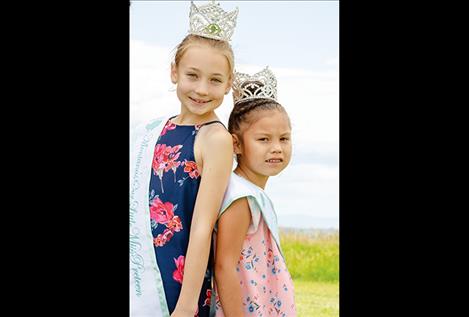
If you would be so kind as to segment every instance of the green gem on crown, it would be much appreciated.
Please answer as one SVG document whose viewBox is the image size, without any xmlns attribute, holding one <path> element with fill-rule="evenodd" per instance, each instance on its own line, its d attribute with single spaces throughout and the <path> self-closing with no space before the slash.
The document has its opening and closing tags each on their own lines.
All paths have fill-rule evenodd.
<svg viewBox="0 0 469 317">
<path fill-rule="evenodd" d="M 219 33 L 220 33 L 221 29 L 217 24 L 213 23 L 209 25 L 205 28 L 205 31 L 210 34 L 215 34 L 215 35 Z"/>
</svg>

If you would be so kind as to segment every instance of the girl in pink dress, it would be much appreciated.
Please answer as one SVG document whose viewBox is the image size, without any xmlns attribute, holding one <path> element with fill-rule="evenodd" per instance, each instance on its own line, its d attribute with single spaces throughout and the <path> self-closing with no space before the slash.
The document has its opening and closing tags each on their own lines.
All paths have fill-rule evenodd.
<svg viewBox="0 0 469 317">
<path fill-rule="evenodd" d="M 237 157 L 237 167 L 231 175 L 228 188 L 225 194 L 215 231 L 215 300 L 213 304 L 217 316 L 296 316 L 293 284 L 280 247 L 277 220 L 275 212 L 271 201 L 264 191 L 268 178 L 281 172 L 289 163 L 291 156 L 291 123 L 285 110 L 276 100 L 276 80 L 274 74 L 266 68 L 252 76 L 236 72 L 233 87 L 234 107 L 229 119 L 228 129 L 233 137 L 234 150 Z"/>
</svg>

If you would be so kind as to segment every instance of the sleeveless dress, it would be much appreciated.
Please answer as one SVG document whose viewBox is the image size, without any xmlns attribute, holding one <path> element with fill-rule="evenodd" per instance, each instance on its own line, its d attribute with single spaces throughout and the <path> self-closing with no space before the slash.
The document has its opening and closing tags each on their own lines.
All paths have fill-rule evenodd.
<svg viewBox="0 0 469 317">
<path fill-rule="evenodd" d="M 243 244 L 239 260 L 236 268 L 243 296 L 242 301 L 244 316 L 270 316 L 293 317 L 297 315 L 294 297 L 294 289 L 293 282 L 281 250 L 280 245 L 276 215 L 272 202 L 263 189 L 232 172 L 219 216 L 220 217 L 234 201 L 243 197 L 247 198 L 251 214 L 251 220 L 246 237 Z M 217 317 L 225 317 L 217 291 L 217 286 L 215 282 L 214 303 Z M 216 240 L 216 230 L 213 238 Z"/>
<path fill-rule="evenodd" d="M 154 151 L 149 189 L 150 222 L 153 239 L 153 244 L 157 262 L 160 272 L 168 308 L 170 314 L 174 311 L 181 289 L 183 279 L 184 265 L 189 239 L 189 235 L 193 212 L 201 178 L 195 161 L 194 150 L 195 137 L 202 126 L 214 123 L 222 123 L 218 121 L 213 121 L 198 125 L 177 125 L 171 122 L 172 116 L 166 123 L 158 139 Z M 196 316 L 202 317 L 209 316 L 211 297 L 211 281 L 213 262 L 213 247 L 211 247 L 209 260 L 198 303 L 198 310 Z"/>
</svg>

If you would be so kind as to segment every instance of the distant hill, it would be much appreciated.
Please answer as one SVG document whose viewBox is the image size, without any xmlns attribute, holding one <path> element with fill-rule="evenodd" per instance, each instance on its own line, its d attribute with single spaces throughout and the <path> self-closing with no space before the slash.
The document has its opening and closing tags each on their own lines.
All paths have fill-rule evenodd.
<svg viewBox="0 0 469 317">
<path fill-rule="evenodd" d="M 339 222 L 338 218 L 332 217 L 322 217 L 314 216 L 310 214 L 300 213 L 282 213 L 278 212 L 277 215 L 278 219 L 278 223 L 280 227 L 291 228 L 300 228 L 304 229 L 315 228 L 327 229 L 334 228 L 336 229 L 339 228 Z"/>
<path fill-rule="evenodd" d="M 339 230 L 335 228 L 306 228 L 308 229 L 303 228 L 283 227 L 279 227 L 279 230 L 280 234 L 286 234 L 288 235 L 292 234 L 294 235 L 305 236 L 313 238 L 317 238 L 331 235 L 336 236 L 334 235 L 339 235 Z"/>
</svg>

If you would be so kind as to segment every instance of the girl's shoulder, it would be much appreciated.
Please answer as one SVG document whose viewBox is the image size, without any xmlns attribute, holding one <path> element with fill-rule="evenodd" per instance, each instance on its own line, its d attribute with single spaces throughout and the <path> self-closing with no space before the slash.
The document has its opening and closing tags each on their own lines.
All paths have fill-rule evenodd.
<svg viewBox="0 0 469 317">
<path fill-rule="evenodd" d="M 221 122 L 217 121 L 209 124 L 203 125 L 199 128 L 198 129 L 198 138 L 202 140 L 202 139 L 211 142 L 209 141 L 214 141 L 219 140 L 223 141 L 230 140 L 228 141 L 232 142 L 231 135 L 225 127 Z"/>
<path fill-rule="evenodd" d="M 225 211 L 229 210 L 230 206 L 236 201 L 243 198 L 247 200 L 250 213 L 252 218 L 250 226 L 248 230 L 248 235 L 256 232 L 259 224 L 262 212 L 261 210 L 263 201 L 266 201 L 263 197 L 265 194 L 260 188 L 243 178 L 232 172 L 230 178 L 227 190 L 226 190 L 218 218 L 222 216 Z"/>
<path fill-rule="evenodd" d="M 213 149 L 223 150 L 227 150 L 232 151 L 232 136 L 221 123 L 214 123 L 209 125 L 205 125 L 200 128 L 197 134 L 197 139 L 198 147 L 202 149 L 206 149 L 211 151 Z"/>
<path fill-rule="evenodd" d="M 224 199 L 222 205 L 221 212 L 227 209 L 235 200 L 246 197 L 253 202 L 256 201 L 259 205 L 263 204 L 261 202 L 265 201 L 263 190 L 258 187 L 242 177 L 232 172 L 230 178 L 227 189 L 225 193 Z"/>
<path fill-rule="evenodd" d="M 260 187 L 251 182 L 244 178 L 232 172 L 229 183 L 226 193 L 225 197 L 226 199 L 223 203 L 228 205 L 231 197 L 232 201 L 241 197 L 247 197 L 251 207 L 254 207 L 260 211 L 270 213 L 275 213 L 273 203 L 272 201 L 265 191 Z"/>
</svg>

